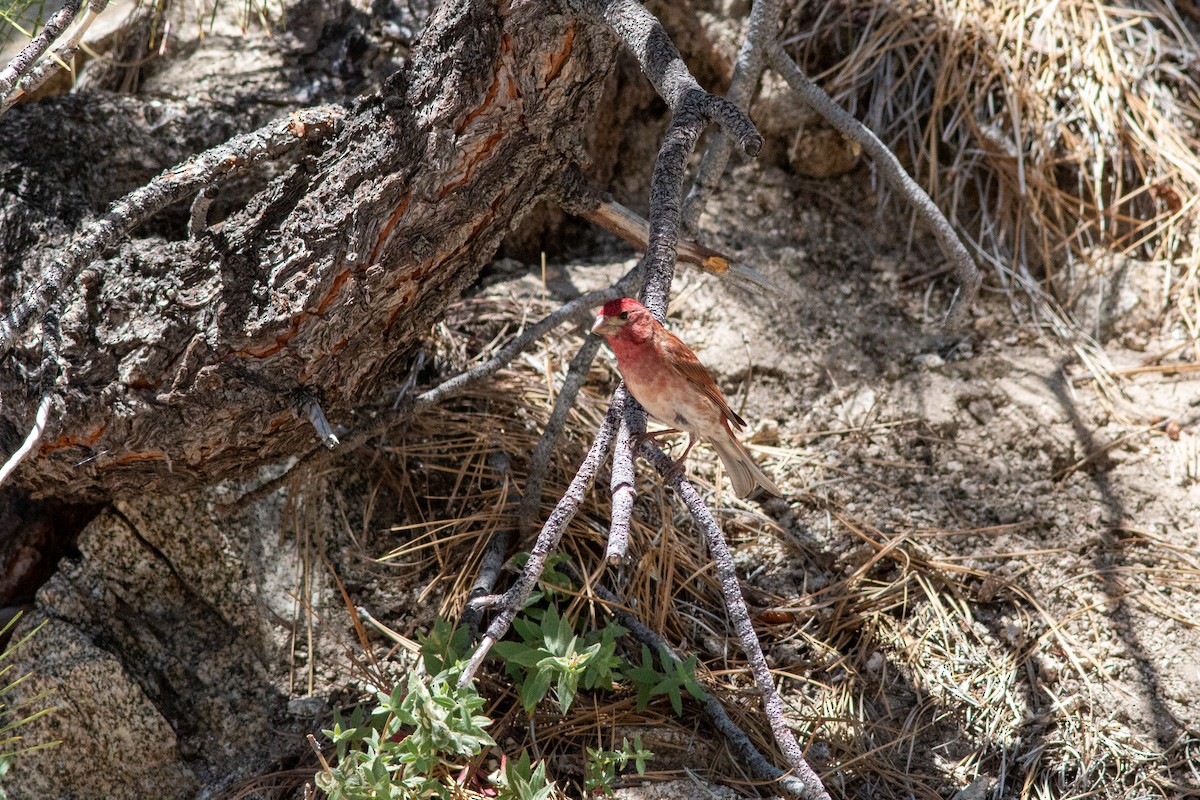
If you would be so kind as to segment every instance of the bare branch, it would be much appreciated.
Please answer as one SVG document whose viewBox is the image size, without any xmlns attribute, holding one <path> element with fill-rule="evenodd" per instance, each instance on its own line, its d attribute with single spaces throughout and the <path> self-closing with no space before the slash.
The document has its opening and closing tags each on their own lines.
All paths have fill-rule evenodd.
<svg viewBox="0 0 1200 800">
<path fill-rule="evenodd" d="M 41 315 L 75 281 L 83 267 L 100 256 L 122 236 L 169 206 L 189 196 L 216 179 L 240 172 L 263 160 L 277 158 L 304 142 L 325 138 L 339 130 L 345 111 L 339 106 L 323 106 L 296 112 L 255 131 L 237 136 L 165 171 L 147 184 L 113 203 L 106 213 L 86 226 L 48 267 L 43 282 L 13 303 L 7 318 L 0 322 L 0 359 L 8 353 L 33 319 Z"/>
<path fill-rule="evenodd" d="M 46 58 L 39 64 L 28 72 L 19 82 L 16 90 L 5 95 L 0 92 L 0 115 L 6 113 L 22 96 L 35 92 L 66 65 L 70 65 L 77 53 L 83 37 L 94 21 L 107 7 L 109 0 L 91 0 L 83 19 L 77 29 L 65 45 L 59 48 L 52 58 Z"/>
<path fill-rule="evenodd" d="M 552 453 L 576 399 L 602 343 L 601 337 L 589 336 L 570 363 L 565 381 L 555 400 L 551 415 L 530 459 L 526 488 L 519 509 L 519 527 L 522 536 L 532 533 L 538 522 L 545 478 L 550 464 Z"/>
<path fill-rule="evenodd" d="M 500 608 L 499 612 L 493 619 L 458 681 L 460 688 L 468 685 L 494 643 L 504 636 L 516 615 L 524 605 L 542 573 L 548 556 L 555 550 L 568 525 L 582 504 L 600 466 L 607 456 L 625 404 L 615 399 L 599 429 L 593 444 L 565 493 L 547 519 L 520 576 L 510 589 L 502 595 L 477 598 L 469 605 L 480 608 Z"/>
<path fill-rule="evenodd" d="M 745 114 L 735 104 L 701 90 L 656 19 L 633 0 L 575 0 L 575 5 L 603 16 L 638 59 L 647 75 L 674 113 L 657 157 L 651 185 L 649 231 L 646 252 L 639 265 L 644 277 L 639 299 L 662 322 L 676 263 L 681 213 L 681 197 L 686 165 L 706 122 L 716 121 L 739 142 L 747 153 L 756 155 L 762 140 Z M 613 473 L 613 535 L 609 547 L 610 556 L 621 553 L 622 528 L 627 532 L 633 499 L 633 445 L 644 438 L 645 414 L 620 388 L 589 452 L 568 489 L 544 525 L 520 577 L 505 594 L 474 599 L 472 607 L 500 609 L 461 675 L 460 686 L 470 682 L 493 644 L 503 637 L 541 575 L 547 556 L 556 547 L 617 434 Z M 716 563 L 726 603 L 763 696 L 766 713 L 776 739 L 798 776 L 796 790 L 801 797 L 828 800 L 828 793 L 806 761 L 783 716 L 783 708 L 752 626 L 723 534 L 697 492 L 662 451 L 644 440 L 641 453 L 666 475 L 705 532 Z"/>
<path fill-rule="evenodd" d="M 606 558 L 610 564 L 618 564 L 626 560 L 633 506 L 636 496 L 634 449 L 646 432 L 646 414 L 621 384 L 615 396 L 624 397 L 625 411 L 622 417 L 615 444 L 610 482 L 611 500 L 611 520 L 606 552 Z"/>
<path fill-rule="evenodd" d="M 756 156 L 763 141 L 748 118 L 724 99 L 705 92 L 690 73 L 676 48 L 658 20 L 637 0 L 573 0 L 573 5 L 603 19 L 615 32 L 638 61 L 644 73 L 675 115 L 695 103 L 696 92 L 704 96 L 719 108 L 708 109 L 703 116 L 721 124 L 738 142 L 747 155 Z"/>
<path fill-rule="evenodd" d="M 609 193 L 595 186 L 577 166 L 573 166 L 565 175 L 559 199 L 564 211 L 581 217 L 618 236 L 640 251 L 646 251 L 649 240 L 649 223 L 637 213 L 615 201 Z M 720 252 L 690 239 L 683 239 L 677 244 L 678 261 L 696 266 L 708 272 L 737 281 L 754 291 L 775 290 L 775 284 L 767 276 L 743 263 L 737 262 Z"/>
<path fill-rule="evenodd" d="M 43 397 L 36 411 L 34 423 L 29 433 L 23 443 L 5 462 L 0 468 L 0 485 L 2 485 L 9 476 L 33 449 L 41 437 L 46 427 L 52 396 L 47 393 Z"/>
<path fill-rule="evenodd" d="M 468 597 L 468 605 L 461 617 L 461 623 L 465 625 L 473 638 L 478 636 L 483 609 L 469 605 L 471 600 L 484 597 L 493 593 L 515 533 L 514 527 L 509 526 L 500 528 L 494 531 L 482 555 L 478 573 Z M 497 451 L 488 455 L 489 465 L 501 476 L 506 485 L 511 478 L 511 458 L 508 453 Z"/>
<path fill-rule="evenodd" d="M 801 797 L 828 800 L 829 796 L 817 775 L 808 764 L 798 743 L 784 716 L 783 702 L 775 688 L 773 679 L 752 624 L 739 583 L 732 557 L 722 532 L 702 498 L 680 470 L 675 469 L 675 462 L 660 449 L 649 442 L 643 442 L 641 449 L 642 456 L 652 463 L 668 483 L 679 495 L 704 533 L 716 568 L 727 612 L 742 645 L 757 686 L 762 695 L 764 710 L 775 739 L 803 787 L 800 792 Z"/>
<path fill-rule="evenodd" d="M 769 55 L 777 36 L 780 14 L 780 0 L 755 0 L 749 19 L 746 35 L 738 56 L 726 99 L 744 111 L 748 111 L 769 59 Z M 718 130 L 711 141 L 704 155 L 692 188 L 684 202 L 683 225 L 685 230 L 694 231 L 705 204 L 719 184 L 733 147 L 733 140 L 722 130 Z"/>
<path fill-rule="evenodd" d="M 464 391 L 473 385 L 493 375 L 559 325 L 581 312 L 623 295 L 619 285 L 587 293 L 564 305 L 537 322 L 502 348 L 489 360 L 453 377 L 407 401 L 403 397 L 387 412 L 374 422 L 349 436 L 342 442 L 341 452 L 351 452 L 409 415 L 422 412 Z M 327 448 L 317 446 L 298 458 L 286 472 L 249 491 L 232 501 L 229 505 L 242 505 L 267 495 L 286 484 L 300 468 L 307 467 L 329 455 Z"/>
<path fill-rule="evenodd" d="M 81 6 L 81 0 L 66 0 L 62 8 L 47 20 L 41 31 L 20 51 L 0 73 L 0 98 L 6 98 L 17 82 L 61 35 L 74 20 Z"/>
<path fill-rule="evenodd" d="M 444 382 L 418 396 L 411 406 L 411 411 L 420 412 L 461 391 L 468 386 L 491 375 L 509 363 L 515 357 L 564 321 L 584 311 L 621 296 L 625 289 L 623 279 L 612 287 L 583 294 L 552 312 L 500 349 L 491 359 Z"/>
<path fill-rule="evenodd" d="M 706 716 L 720 735 L 724 737 L 738 762 L 746 766 L 755 779 L 776 782 L 780 789 L 794 796 L 810 797 L 807 787 L 798 779 L 788 774 L 771 763 L 729 716 L 721 702 L 713 695 L 700 687 L 700 699 Z M 677 664 L 682 664 L 683 660 L 658 634 L 642 622 L 623 600 L 602 585 L 594 585 L 591 590 L 607 605 L 607 609 L 632 636 L 655 652 Z"/>
<path fill-rule="evenodd" d="M 951 261 L 960 289 L 947 316 L 946 325 L 953 329 L 965 324 L 967 311 L 977 297 L 982 279 L 973 260 L 951 225 L 934 202 L 915 180 L 906 172 L 892 151 L 868 128 L 834 102 L 822 89 L 811 81 L 785 51 L 777 40 L 771 51 L 771 65 L 798 95 L 838 131 L 859 144 L 870 156 L 883 179 L 910 202 L 935 235 L 946 258 Z"/>
</svg>

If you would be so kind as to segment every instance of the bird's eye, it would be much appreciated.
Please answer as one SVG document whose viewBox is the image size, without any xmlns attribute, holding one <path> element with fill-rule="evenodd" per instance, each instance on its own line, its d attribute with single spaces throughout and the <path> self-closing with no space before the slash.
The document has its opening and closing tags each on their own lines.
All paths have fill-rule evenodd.
<svg viewBox="0 0 1200 800">
<path fill-rule="evenodd" d="M 619 318 L 622 320 L 627 320 L 629 316 L 629 312 L 628 311 L 624 311 L 619 314 Z"/>
</svg>

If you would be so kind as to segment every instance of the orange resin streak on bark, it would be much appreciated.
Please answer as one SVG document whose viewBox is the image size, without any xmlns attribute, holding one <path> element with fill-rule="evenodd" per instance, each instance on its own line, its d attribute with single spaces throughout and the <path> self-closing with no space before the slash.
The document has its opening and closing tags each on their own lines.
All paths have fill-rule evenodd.
<svg viewBox="0 0 1200 800">
<path fill-rule="evenodd" d="M 368 260 L 368 265 L 376 263 L 378 254 L 389 238 L 393 229 L 403 216 L 408 209 L 411 199 L 411 193 L 406 193 L 401 199 L 396 208 L 392 213 L 383 227 L 375 245 Z"/>
<path fill-rule="evenodd" d="M 482 103 L 466 115 L 462 121 L 456 128 L 456 134 L 460 134 L 479 116 L 494 105 L 500 86 L 503 66 L 496 73 Z M 506 35 L 502 49 L 502 53 L 509 42 Z"/>
<path fill-rule="evenodd" d="M 240 357 L 263 358 L 273 355 L 283 349 L 299 330 L 301 319 L 310 315 L 303 312 L 292 319 L 290 330 L 286 333 L 278 336 L 273 344 L 255 348 L 253 347 L 236 351 L 235 355 Z"/>
<path fill-rule="evenodd" d="M 70 434 L 63 435 L 50 442 L 43 443 L 38 451 L 42 456 L 60 449 L 75 446 L 90 446 L 95 444 L 107 429 L 106 423 L 97 426 L 87 433 L 81 436 Z"/>
<path fill-rule="evenodd" d="M 491 154 L 495 147 L 507 134 L 502 131 L 496 131 L 486 139 L 474 147 L 474 151 L 462 168 L 463 172 L 460 178 L 445 185 L 439 192 L 439 199 L 443 198 L 452 191 L 469 181 L 475 168 Z"/>
<path fill-rule="evenodd" d="M 560 73 L 564 64 L 570 56 L 573 48 L 573 43 L 575 36 L 575 22 L 571 20 L 565 34 L 563 47 L 557 52 L 549 56 L 544 82 L 544 85 L 549 85 Z"/>
<path fill-rule="evenodd" d="M 345 269 L 336 275 L 329 288 L 318 304 L 315 313 L 318 315 L 323 315 L 327 309 L 331 306 L 338 295 L 342 287 L 349 278 L 351 274 L 351 269 Z"/>
</svg>

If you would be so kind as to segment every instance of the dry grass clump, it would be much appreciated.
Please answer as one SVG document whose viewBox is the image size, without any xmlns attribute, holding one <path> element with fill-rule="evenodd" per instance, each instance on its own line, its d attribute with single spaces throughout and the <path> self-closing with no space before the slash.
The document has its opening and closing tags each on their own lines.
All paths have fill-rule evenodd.
<svg viewBox="0 0 1200 800">
<path fill-rule="evenodd" d="M 837 101 L 861 117 L 908 165 L 1016 303 L 1022 294 L 1039 321 L 1069 335 L 1046 296 L 1069 308 L 1084 280 L 1097 266 L 1097 254 L 1119 252 L 1153 264 L 1160 269 L 1158 297 L 1141 299 L 1169 313 L 1175 339 L 1191 339 L 1193 360 L 1200 356 L 1200 253 L 1196 241 L 1200 196 L 1200 99 L 1194 67 L 1198 44 L 1193 32 L 1197 13 L 1161 0 L 1122 2 L 995 0 L 837 0 L 831 3 L 799 3 L 787 24 L 789 48 Z"/>
<path fill-rule="evenodd" d="M 883 532 L 827 500 L 796 491 L 801 506 L 824 511 L 836 536 L 857 543 L 848 556 L 835 561 L 803 539 L 803 532 L 729 497 L 712 458 L 698 450 L 688 470 L 709 493 L 745 576 L 744 585 L 765 650 L 781 681 L 802 741 L 814 742 L 808 756 L 836 796 L 882 798 L 942 798 L 973 784 L 981 797 L 1171 797 L 1193 786 L 1196 741 L 1185 737 L 1167 747 L 1146 742 L 1107 706 L 1103 656 L 1065 627 L 1079 620 L 1053 619 L 1029 589 L 941 553 L 943 531 Z M 452 618 L 461 612 L 488 540 L 497 530 L 516 530 L 524 470 L 579 336 L 564 335 L 517 362 L 492 382 L 392 432 L 373 470 L 392 484 L 387 494 L 399 499 L 391 547 L 377 533 L 369 553 L 391 591 L 418 599 L 411 612 L 433 605 Z M 580 628 L 604 624 L 608 613 L 591 588 L 599 582 L 619 593 L 669 643 L 700 658 L 699 678 L 764 752 L 781 764 L 723 608 L 707 553 L 684 508 L 643 469 L 631 540 L 632 566 L 612 571 L 602 559 L 609 512 L 606 470 L 560 547 L 585 582 L 570 604 L 581 615 Z M 490 731 L 510 756 L 529 746 L 549 762 L 552 777 L 579 779 L 584 748 L 610 747 L 637 734 L 656 755 L 648 777 L 663 780 L 695 773 L 756 792 L 692 701 L 678 718 L 664 699 L 640 713 L 630 690 L 581 696 L 565 718 L 545 702 L 528 721 L 506 679 L 493 673 L 481 677 L 496 724 Z M 435 361 L 451 373 L 482 357 L 540 308 L 515 309 L 512 300 L 475 298 L 455 309 L 442 332 Z M 604 411 L 616 375 L 600 363 L 580 398 L 547 480 L 543 515 L 565 488 Z M 1190 586 L 1198 574 L 1185 557 L 1162 548 L 1149 548 L 1138 567 Z M 1139 580 L 1136 570 L 1079 579 L 1122 581 L 1119 595 L 1131 602 L 1159 602 L 1161 589 Z M 760 449 L 769 470 L 802 460 L 782 446 Z M 825 468 L 807 464 L 798 479 L 816 486 Z M 756 586 L 758 575 L 769 575 L 773 591 Z M 413 618 L 384 621 L 411 631 Z M 390 646 L 379 641 L 377 657 Z"/>
</svg>

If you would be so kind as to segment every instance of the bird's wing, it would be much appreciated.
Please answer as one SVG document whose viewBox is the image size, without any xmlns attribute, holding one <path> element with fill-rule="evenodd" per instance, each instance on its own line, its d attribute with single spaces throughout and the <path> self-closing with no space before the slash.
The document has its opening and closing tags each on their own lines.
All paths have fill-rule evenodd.
<svg viewBox="0 0 1200 800">
<path fill-rule="evenodd" d="M 668 364 L 673 365 L 686 380 L 698 389 L 740 430 L 746 426 L 745 421 L 732 410 L 723 394 L 710 374 L 694 353 L 684 342 L 664 328 L 660 328 L 658 332 L 661 337 L 662 350 Z"/>
</svg>

